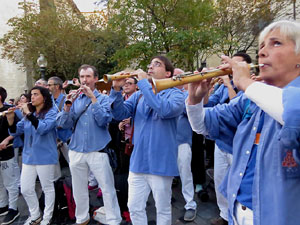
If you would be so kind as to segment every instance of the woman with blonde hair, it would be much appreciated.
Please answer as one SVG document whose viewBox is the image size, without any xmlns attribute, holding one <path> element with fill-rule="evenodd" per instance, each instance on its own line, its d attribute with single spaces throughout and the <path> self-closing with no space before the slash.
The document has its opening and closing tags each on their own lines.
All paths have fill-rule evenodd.
<svg viewBox="0 0 300 225">
<path fill-rule="evenodd" d="M 265 82 L 258 82 L 251 79 L 249 67 L 245 62 L 237 62 L 226 56 L 221 57 L 228 63 L 221 68 L 231 68 L 233 72 L 233 83 L 246 93 L 226 104 L 204 109 L 202 100 L 208 90 L 208 80 L 189 85 L 189 96 L 187 100 L 187 110 L 190 122 L 194 131 L 207 135 L 213 139 L 222 141 L 222 149 L 233 154 L 233 161 L 230 171 L 221 188 L 223 192 L 227 197 L 229 205 L 229 224 L 282 225 L 295 225 L 299 223 L 300 217 L 300 151 L 300 106 L 299 102 L 300 94 L 300 23 L 285 20 L 272 23 L 261 32 L 259 39 L 259 52 L 260 76 Z"/>
</svg>

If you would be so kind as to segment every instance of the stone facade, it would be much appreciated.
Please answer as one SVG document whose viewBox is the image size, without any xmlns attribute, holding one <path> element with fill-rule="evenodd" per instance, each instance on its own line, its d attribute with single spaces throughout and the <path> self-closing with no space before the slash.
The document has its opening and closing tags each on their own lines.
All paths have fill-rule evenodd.
<svg viewBox="0 0 300 225">
<path fill-rule="evenodd" d="M 23 68 L 16 64 L 11 62 L 6 59 L 0 58 L 0 86 L 4 87 L 8 93 L 7 101 L 10 98 L 15 98 L 19 96 L 26 91 L 28 91 L 32 87 L 33 83 L 31 76 L 29 76 L 27 71 Z M 2 0 L 0 10 L 0 38 L 11 28 L 7 24 L 8 20 L 13 17 L 21 14 L 22 12 L 18 7 L 19 0 Z M 0 55 L 1 53 L 1 47 L 0 49 Z"/>
</svg>

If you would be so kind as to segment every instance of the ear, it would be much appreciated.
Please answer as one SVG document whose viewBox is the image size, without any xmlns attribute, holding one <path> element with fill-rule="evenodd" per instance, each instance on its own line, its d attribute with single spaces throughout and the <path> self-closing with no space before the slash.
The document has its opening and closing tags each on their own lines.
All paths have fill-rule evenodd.
<svg viewBox="0 0 300 225">
<path fill-rule="evenodd" d="M 166 76 L 164 77 L 169 78 L 171 77 L 171 72 L 170 71 L 166 71 Z"/>
</svg>

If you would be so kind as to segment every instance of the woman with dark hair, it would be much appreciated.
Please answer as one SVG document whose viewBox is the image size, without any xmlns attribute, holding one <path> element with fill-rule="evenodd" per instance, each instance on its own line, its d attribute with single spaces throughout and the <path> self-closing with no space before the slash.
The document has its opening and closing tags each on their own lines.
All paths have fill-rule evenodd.
<svg viewBox="0 0 300 225">
<path fill-rule="evenodd" d="M 55 191 L 53 183 L 54 179 L 54 173 L 55 165 L 58 161 L 58 156 L 56 144 L 56 111 L 53 109 L 51 95 L 47 88 L 36 86 L 30 90 L 31 96 L 31 104 L 25 103 L 21 103 L 19 106 L 25 115 L 23 119 L 16 124 L 13 123 L 14 119 L 14 113 L 7 113 L 7 119 L 10 126 L 10 130 L 13 136 L 17 136 L 24 133 L 24 146 L 22 156 L 21 189 L 22 194 L 28 206 L 30 212 L 30 216 L 25 223 L 27 225 L 41 224 L 43 225 L 50 224 L 54 206 L 55 196 Z M 37 196 L 35 192 L 35 182 L 37 175 L 41 183 L 42 189 L 45 195 L 45 207 L 43 215 L 43 221 L 40 212 L 39 205 Z"/>
</svg>

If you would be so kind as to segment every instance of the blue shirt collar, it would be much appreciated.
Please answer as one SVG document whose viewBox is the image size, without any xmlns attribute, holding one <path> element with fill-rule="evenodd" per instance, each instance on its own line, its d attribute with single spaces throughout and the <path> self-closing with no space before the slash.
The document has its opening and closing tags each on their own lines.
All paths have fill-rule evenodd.
<svg viewBox="0 0 300 225">
<path fill-rule="evenodd" d="M 286 88 L 287 87 L 300 87 L 300 76 L 299 76 L 296 78 L 288 84 L 284 87 Z"/>
</svg>

